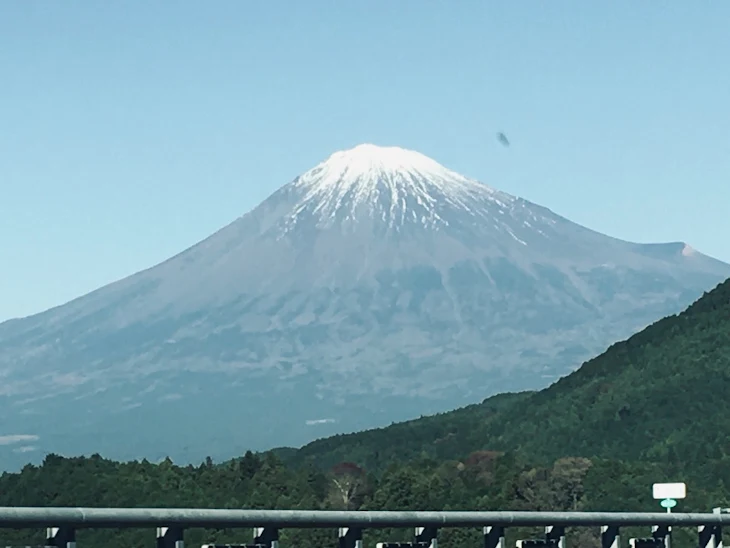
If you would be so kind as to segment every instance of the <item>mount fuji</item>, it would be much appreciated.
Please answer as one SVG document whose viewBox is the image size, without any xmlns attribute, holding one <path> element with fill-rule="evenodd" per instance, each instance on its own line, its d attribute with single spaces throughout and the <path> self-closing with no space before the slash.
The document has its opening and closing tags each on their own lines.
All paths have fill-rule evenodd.
<svg viewBox="0 0 730 548">
<path fill-rule="evenodd" d="M 0 461 L 9 469 L 46 452 L 73 454 L 98 452 L 117 459 L 171 457 L 179 462 L 228 457 L 245 450 L 300 444 L 316 437 L 382 425 L 475 402 L 501 391 L 541 388 L 578 367 L 581 362 L 661 317 L 678 312 L 730 275 L 730 266 L 700 253 L 683 243 L 639 244 L 615 239 L 576 224 L 540 206 L 461 175 L 416 152 L 393 147 L 363 145 L 337 153 L 276 191 L 257 207 L 203 241 L 164 262 L 46 312 L 0 324 Z"/>
</svg>

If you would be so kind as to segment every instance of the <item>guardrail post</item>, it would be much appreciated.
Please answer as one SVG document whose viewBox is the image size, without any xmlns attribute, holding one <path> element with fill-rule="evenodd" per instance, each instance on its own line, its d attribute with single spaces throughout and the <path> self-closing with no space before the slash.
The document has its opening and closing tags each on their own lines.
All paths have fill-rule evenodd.
<svg viewBox="0 0 730 548">
<path fill-rule="evenodd" d="M 68 527 L 48 527 L 46 534 L 46 546 L 52 546 L 58 548 L 76 548 L 75 529 Z"/>
<path fill-rule="evenodd" d="M 437 548 L 437 539 L 438 529 L 434 527 L 416 527 L 415 532 L 415 546 L 426 546 L 429 548 Z"/>
<path fill-rule="evenodd" d="M 256 527 L 254 530 L 254 545 L 266 546 L 268 548 L 278 548 L 279 544 L 279 533 L 278 528 L 272 527 Z"/>
<path fill-rule="evenodd" d="M 619 526 L 610 525 L 608 526 L 601 526 L 601 548 L 620 548 L 620 537 Z"/>
<path fill-rule="evenodd" d="M 183 533 L 183 528 L 176 526 L 172 527 L 157 527 L 157 548 L 184 548 Z"/>
<path fill-rule="evenodd" d="M 347 527 L 340 527 L 338 531 L 339 544 L 339 548 L 363 548 L 362 533 L 362 529 Z"/>
<path fill-rule="evenodd" d="M 652 527 L 652 537 L 658 541 L 662 541 L 665 548 L 671 548 L 671 527 L 664 525 L 657 525 Z"/>
<path fill-rule="evenodd" d="M 484 548 L 505 548 L 505 528 L 502 526 L 487 526 L 483 528 L 484 540 Z"/>
<path fill-rule="evenodd" d="M 183 528 L 176 526 L 172 527 L 157 527 L 157 548 L 184 548 L 183 533 Z"/>
<path fill-rule="evenodd" d="M 722 548 L 722 529 L 720 525 L 716 525 L 701 525 L 698 527 L 699 539 L 699 548 Z"/>
<path fill-rule="evenodd" d="M 553 541 L 557 543 L 557 548 L 565 548 L 565 527 L 561 526 L 546 526 L 545 531 L 546 541 Z"/>
</svg>

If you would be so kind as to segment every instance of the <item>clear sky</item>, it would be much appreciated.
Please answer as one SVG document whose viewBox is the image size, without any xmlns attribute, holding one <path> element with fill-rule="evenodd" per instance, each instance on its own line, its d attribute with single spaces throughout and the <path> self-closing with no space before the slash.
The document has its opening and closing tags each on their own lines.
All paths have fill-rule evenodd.
<svg viewBox="0 0 730 548">
<path fill-rule="evenodd" d="M 575 221 L 608 234 L 637 242 L 684 240 L 703 252 L 730 262 L 730 1 L 719 0 L 502 2 L 487 0 L 264 0 L 80 2 L 30 2 L 6 0 L 0 4 L 0 320 L 44 310 L 158 262 L 188 247 L 252 208 L 276 189 L 336 151 L 365 142 L 415 149 L 464 174 L 546 206 Z M 494 138 L 497 131 L 505 131 L 513 146 L 503 149 Z"/>
</svg>

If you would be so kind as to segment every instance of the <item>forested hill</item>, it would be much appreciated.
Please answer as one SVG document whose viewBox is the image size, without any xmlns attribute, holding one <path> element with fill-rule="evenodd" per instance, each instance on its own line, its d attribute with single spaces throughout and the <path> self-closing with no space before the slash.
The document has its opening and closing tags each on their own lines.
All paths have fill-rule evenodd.
<svg viewBox="0 0 730 548">
<path fill-rule="evenodd" d="M 730 478 L 730 354 L 730 283 L 729 279 L 706 294 L 681 314 L 664 318 L 625 341 L 617 343 L 573 373 L 540 392 L 503 395 L 469 407 L 376 430 L 318 440 L 285 457 L 288 462 L 327 465 L 345 459 L 363 463 L 375 470 L 391 461 L 425 455 L 441 458 L 454 458 L 478 450 L 516 450 L 544 464 L 563 455 L 669 462 L 704 473 L 707 478 Z"/>
<path fill-rule="evenodd" d="M 522 392 L 496 395 L 481 403 L 434 415 L 392 425 L 384 428 L 334 436 L 317 440 L 299 449 L 287 448 L 278 448 L 271 451 L 289 464 L 310 464 L 325 468 L 344 460 L 351 460 L 361 464 L 370 470 L 381 471 L 395 460 L 399 462 L 424 457 L 443 459 L 457 458 L 471 451 L 471 446 L 477 450 L 490 448 L 481 437 L 484 428 L 493 421 L 499 419 L 514 406 L 529 399 L 533 392 Z"/>
</svg>

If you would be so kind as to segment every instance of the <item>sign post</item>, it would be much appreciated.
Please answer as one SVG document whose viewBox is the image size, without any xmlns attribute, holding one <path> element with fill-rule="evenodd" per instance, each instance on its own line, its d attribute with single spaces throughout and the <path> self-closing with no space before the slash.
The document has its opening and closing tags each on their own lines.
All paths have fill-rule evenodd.
<svg viewBox="0 0 730 548">
<path fill-rule="evenodd" d="M 655 483 L 653 486 L 653 498 L 660 501 L 660 505 L 666 509 L 667 513 L 671 513 L 671 511 L 677 504 L 677 499 L 684 499 L 686 496 L 686 483 Z M 671 548 L 671 527 L 668 527 L 665 539 L 665 548 Z"/>
<path fill-rule="evenodd" d="M 667 510 L 667 513 L 671 513 L 671 509 L 677 505 L 677 499 L 684 499 L 686 496 L 686 483 L 655 483 L 653 486 L 653 498 L 656 500 L 660 500 L 660 505 Z"/>
</svg>

